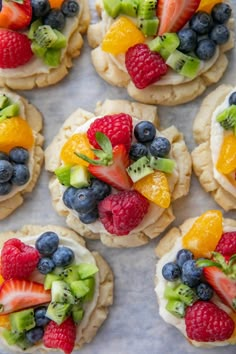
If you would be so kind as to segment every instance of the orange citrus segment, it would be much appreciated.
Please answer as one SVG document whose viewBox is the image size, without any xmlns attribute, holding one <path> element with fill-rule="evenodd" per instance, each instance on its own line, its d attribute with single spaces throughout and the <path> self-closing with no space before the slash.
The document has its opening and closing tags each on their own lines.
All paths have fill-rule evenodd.
<svg viewBox="0 0 236 354">
<path fill-rule="evenodd" d="M 64 1 L 65 0 L 49 0 L 50 6 L 52 8 L 56 8 L 60 9 L 62 4 Z"/>
<path fill-rule="evenodd" d="M 2 285 L 4 281 L 4 279 L 0 273 L 0 285 Z"/>
<path fill-rule="evenodd" d="M 209 13 L 210 13 L 215 4 L 222 2 L 222 0 L 201 0 L 201 1 L 197 10 L 198 11 L 205 11 Z"/>
<path fill-rule="evenodd" d="M 230 344 L 236 344 L 236 313 L 234 312 L 232 312 L 228 315 L 234 320 L 235 326 L 234 331 L 232 335 L 231 336 L 228 341 L 229 341 Z"/>
<path fill-rule="evenodd" d="M 229 174 L 236 169 L 236 136 L 232 134 L 225 136 L 222 144 L 218 160 L 216 166 L 216 168 L 220 173 L 225 174 Z"/>
<path fill-rule="evenodd" d="M 8 153 L 13 147 L 19 146 L 24 148 L 29 149 L 33 146 L 34 140 L 33 132 L 30 126 L 26 120 L 18 116 L 8 118 L 0 122 L 0 151 Z"/>
<path fill-rule="evenodd" d="M 7 328 L 5 329 L 9 329 L 11 328 L 10 319 L 9 315 L 7 314 L 5 315 L 0 315 L 0 327 Z"/>
<path fill-rule="evenodd" d="M 171 200 L 169 188 L 168 181 L 164 173 L 160 171 L 155 171 L 155 172 L 141 179 L 135 183 L 134 184 L 134 189 L 135 189 L 141 194 L 149 200 L 153 202 L 159 206 L 163 208 L 168 208 L 170 204 L 170 200 Z"/>
<path fill-rule="evenodd" d="M 92 151 L 86 134 L 80 133 L 79 134 L 75 134 L 70 137 L 67 141 L 62 148 L 60 155 L 61 159 L 65 164 L 74 165 L 78 164 L 79 165 L 87 166 L 90 164 L 75 155 L 75 152 L 83 154 L 92 159 L 94 159 L 94 155 Z"/>
<path fill-rule="evenodd" d="M 183 247 L 193 252 L 193 253 L 196 258 L 204 257 L 211 258 L 211 252 L 214 251 L 222 235 L 223 229 L 223 220 L 222 213 L 217 210 L 211 210 L 206 212 L 199 217 L 197 219 L 192 226 L 188 232 L 183 236 L 182 243 Z"/>
<path fill-rule="evenodd" d="M 133 22 L 127 18 L 121 16 L 118 20 L 113 23 L 103 39 L 102 44 L 102 50 L 110 53 L 114 55 L 119 55 L 117 54 L 125 53 L 128 49 L 136 44 L 140 43 L 144 43 L 145 38 L 141 31 L 137 28 Z"/>
</svg>

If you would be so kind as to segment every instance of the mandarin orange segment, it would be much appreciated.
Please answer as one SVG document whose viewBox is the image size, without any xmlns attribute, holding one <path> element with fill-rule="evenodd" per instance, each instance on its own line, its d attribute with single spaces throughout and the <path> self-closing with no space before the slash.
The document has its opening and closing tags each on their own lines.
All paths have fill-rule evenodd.
<svg viewBox="0 0 236 354">
<path fill-rule="evenodd" d="M 64 1 L 65 0 L 49 0 L 50 6 L 52 8 L 56 8 L 60 9 L 62 4 Z"/>
<path fill-rule="evenodd" d="M 71 136 L 67 141 L 62 148 L 60 155 L 61 160 L 66 164 L 71 165 L 80 165 L 87 166 L 90 164 L 75 155 L 75 152 L 80 153 L 85 155 L 91 159 L 94 159 L 94 154 L 91 149 L 87 135 L 82 133 L 78 133 Z"/>
<path fill-rule="evenodd" d="M 0 285 L 2 285 L 4 281 L 4 279 L 0 273 Z"/>
<path fill-rule="evenodd" d="M 18 116 L 8 118 L 0 122 L 0 151 L 8 153 L 13 147 L 19 146 L 29 150 L 33 146 L 34 142 L 34 138 L 32 129 L 26 120 Z"/>
<path fill-rule="evenodd" d="M 145 197 L 152 202 L 163 208 L 168 208 L 170 204 L 171 198 L 169 188 L 168 181 L 164 173 L 160 171 L 155 171 L 155 172 L 143 178 L 138 181 L 133 185 L 136 190 Z"/>
<path fill-rule="evenodd" d="M 188 232 L 183 236 L 182 241 L 182 246 L 192 252 L 196 258 L 204 257 L 211 258 L 211 252 L 214 251 L 222 235 L 223 231 L 223 220 L 222 213 L 217 210 L 211 210 L 206 212 L 199 217 L 197 219 L 192 226 Z"/>
<path fill-rule="evenodd" d="M 0 327 L 7 328 L 5 329 L 10 329 L 11 327 L 10 321 L 10 317 L 7 313 L 6 315 L 0 315 Z"/>
<path fill-rule="evenodd" d="M 228 340 L 230 344 L 236 344 L 236 314 L 235 312 L 231 312 L 229 315 L 233 320 L 235 324 L 234 332 L 233 333 L 229 339 L 230 340 Z"/>
<path fill-rule="evenodd" d="M 117 54 L 125 53 L 128 49 L 136 44 L 140 43 L 144 43 L 145 39 L 144 35 L 142 33 L 136 26 L 132 21 L 125 17 L 121 17 L 113 23 L 103 39 L 102 44 L 102 50 L 110 53 L 114 55 L 119 55 Z"/>
<path fill-rule="evenodd" d="M 205 11 L 209 13 L 210 13 L 215 4 L 222 2 L 222 0 L 201 0 L 201 1 L 197 10 L 198 11 Z"/>
<path fill-rule="evenodd" d="M 225 136 L 221 147 L 219 157 L 216 165 L 216 169 L 221 173 L 226 175 L 231 173 L 232 172 L 236 169 L 236 137 L 234 134 L 230 134 Z"/>
</svg>

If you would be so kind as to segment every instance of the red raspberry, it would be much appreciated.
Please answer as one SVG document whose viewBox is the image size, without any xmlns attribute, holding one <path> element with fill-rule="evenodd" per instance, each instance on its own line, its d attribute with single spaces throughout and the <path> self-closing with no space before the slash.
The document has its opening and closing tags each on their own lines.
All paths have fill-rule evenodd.
<svg viewBox="0 0 236 354">
<path fill-rule="evenodd" d="M 31 42 L 26 35 L 20 33 L 5 29 L 0 29 L 0 68 L 6 69 L 7 68 L 15 68 L 26 63 L 30 60 L 33 55 L 31 48 Z"/>
<path fill-rule="evenodd" d="M 1 253 L 1 274 L 5 280 L 13 278 L 22 279 L 27 278 L 35 269 L 38 263 L 40 257 L 38 251 L 34 247 L 27 245 L 16 238 L 12 238 L 4 243 Z"/>
<path fill-rule="evenodd" d="M 209 302 L 202 301 L 198 301 L 191 306 L 187 307 L 186 313 L 185 320 L 187 335 L 190 339 L 202 342 L 207 342 L 222 341 L 226 340 L 231 337 L 235 326 L 234 322 L 228 314 L 213 303 Z"/>
<path fill-rule="evenodd" d="M 159 80 L 162 75 L 166 74 L 168 68 L 163 58 L 157 53 L 151 51 L 146 44 L 137 44 L 136 46 L 130 47 L 126 53 L 125 60 L 126 67 L 129 74 L 135 86 L 139 89 L 143 89 L 148 86 Z"/>
<path fill-rule="evenodd" d="M 87 132 L 87 134 L 90 144 L 97 148 L 100 148 L 95 138 L 95 135 L 97 131 L 104 133 L 110 140 L 113 147 L 120 144 L 124 144 L 128 152 L 131 144 L 132 136 L 132 119 L 130 115 L 122 113 L 118 114 L 108 115 L 101 118 L 96 119 L 90 126 Z"/>
<path fill-rule="evenodd" d="M 63 350 L 65 354 L 70 354 L 73 350 L 75 344 L 76 336 L 76 326 L 71 317 L 68 317 L 63 323 L 59 325 L 53 321 L 49 322 L 45 329 L 43 340 L 44 346 L 48 348 L 52 348 L 59 349 Z"/>
<path fill-rule="evenodd" d="M 148 211 L 149 203 L 143 196 L 136 191 L 123 191 L 116 194 L 112 194 L 107 197 L 99 203 L 98 207 L 100 220 L 104 226 L 107 231 L 118 236 L 126 235 L 136 227 L 139 225 L 147 211 Z"/>
<path fill-rule="evenodd" d="M 231 256 L 235 254 L 236 254 L 236 232 L 227 232 L 222 235 L 222 236 L 216 247 L 215 251 L 220 253 L 224 256 Z"/>
</svg>

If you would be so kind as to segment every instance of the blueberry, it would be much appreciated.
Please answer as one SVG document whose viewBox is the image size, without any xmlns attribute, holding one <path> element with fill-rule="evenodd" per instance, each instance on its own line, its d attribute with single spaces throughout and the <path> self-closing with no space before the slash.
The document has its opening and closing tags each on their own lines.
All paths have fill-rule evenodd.
<svg viewBox="0 0 236 354">
<path fill-rule="evenodd" d="M 147 156 L 148 154 L 148 150 L 146 146 L 144 144 L 140 143 L 135 143 L 131 145 L 129 153 L 129 157 L 134 161 L 135 161 L 144 156 Z"/>
<path fill-rule="evenodd" d="M 13 167 L 13 174 L 11 180 L 12 183 L 18 186 L 21 186 L 27 183 L 30 177 L 30 173 L 28 168 L 26 165 L 20 164 L 15 164 Z"/>
<path fill-rule="evenodd" d="M 77 211 L 79 213 L 86 213 L 95 208 L 97 203 L 96 200 L 95 195 L 94 195 L 92 190 L 87 188 L 80 188 L 82 189 L 77 189 L 77 191 L 74 196 L 73 203 L 73 209 Z"/>
<path fill-rule="evenodd" d="M 4 160 L 0 160 L 0 183 L 3 183 L 8 182 L 11 178 L 13 174 L 13 168 L 12 164 L 8 161 Z"/>
<path fill-rule="evenodd" d="M 12 184 L 9 182 L 3 182 L 5 183 L 0 183 L 0 193 L 1 197 L 3 195 L 7 195 L 9 192 L 10 194 L 10 192 L 12 188 Z"/>
<path fill-rule="evenodd" d="M 4 152 L 0 151 L 0 160 L 4 160 L 9 161 L 9 156 Z"/>
<path fill-rule="evenodd" d="M 135 126 L 134 131 L 134 135 L 137 140 L 142 143 L 149 142 L 153 140 L 156 134 L 156 129 L 154 125 L 149 121 L 141 121 Z"/>
<path fill-rule="evenodd" d="M 28 162 L 29 158 L 29 154 L 28 150 L 25 149 L 21 147 L 16 147 L 12 149 L 11 149 L 9 153 L 9 156 L 10 160 L 18 164 L 24 164 Z"/>
<path fill-rule="evenodd" d="M 44 24 L 47 25 L 51 26 L 54 30 L 55 29 L 59 31 L 62 31 L 65 26 L 65 17 L 63 13 L 58 9 L 52 9 L 44 18 Z"/>
<path fill-rule="evenodd" d="M 195 31 L 190 28 L 182 28 L 178 33 L 178 35 L 180 42 L 178 49 L 180 51 L 184 53 L 188 53 L 194 51 L 196 47 L 197 43 L 197 35 Z"/>
<path fill-rule="evenodd" d="M 213 295 L 213 290 L 211 286 L 209 284 L 205 283 L 200 283 L 196 288 L 196 293 L 200 300 L 207 301 L 211 299 Z"/>
<path fill-rule="evenodd" d="M 38 251 L 41 255 L 48 256 L 52 255 L 57 249 L 59 244 L 59 238 L 57 234 L 51 231 L 47 231 L 40 235 L 40 236 L 36 241 L 35 246 Z"/>
<path fill-rule="evenodd" d="M 211 59 L 214 55 L 216 51 L 216 45 L 214 41 L 206 38 L 199 41 L 197 47 L 195 51 L 195 53 L 199 59 L 203 60 L 207 60 Z"/>
<path fill-rule="evenodd" d="M 63 267 L 67 266 L 73 262 L 74 258 L 74 253 L 71 249 L 67 247 L 61 246 L 53 253 L 52 258 L 53 261 L 57 267 Z"/>
<path fill-rule="evenodd" d="M 79 218 L 81 222 L 85 224 L 89 224 L 95 222 L 98 218 L 99 216 L 97 208 L 96 208 L 92 210 L 87 213 L 82 214 L 82 213 L 79 214 Z"/>
<path fill-rule="evenodd" d="M 98 179 L 94 178 L 91 182 L 90 188 L 92 191 L 94 195 L 96 200 L 99 201 L 103 200 L 106 197 L 111 193 L 111 186 L 104 182 Z"/>
<path fill-rule="evenodd" d="M 231 15 L 232 11 L 231 7 L 226 3 L 217 3 L 213 8 L 211 14 L 214 21 L 219 23 L 223 23 L 227 22 Z"/>
<path fill-rule="evenodd" d="M 44 329 L 41 327 L 35 327 L 25 332 L 26 339 L 31 343 L 34 344 L 41 340 L 43 338 L 44 334 Z"/>
<path fill-rule="evenodd" d="M 78 2 L 74 0 L 65 0 L 62 5 L 61 10 L 65 16 L 69 17 L 73 17 L 77 15 L 79 12 L 80 7 L 79 6 Z"/>
<path fill-rule="evenodd" d="M 46 15 L 50 10 L 50 4 L 48 0 L 31 0 L 31 4 L 33 13 L 33 18 L 35 19 L 40 18 Z"/>
<path fill-rule="evenodd" d="M 187 260 L 189 260 L 193 259 L 193 255 L 192 252 L 186 249 L 182 249 L 180 250 L 179 250 L 176 256 L 176 262 L 181 269 L 183 265 Z"/>
<path fill-rule="evenodd" d="M 48 257 L 44 257 L 40 259 L 37 265 L 37 267 L 38 271 L 42 274 L 47 274 L 53 271 L 55 267 L 55 265 L 52 259 Z"/>
<path fill-rule="evenodd" d="M 207 34 L 211 29 L 213 25 L 213 21 L 211 16 L 206 12 L 202 11 L 199 11 L 190 19 L 189 24 L 190 28 L 199 34 L 204 35 L 202 34 Z"/>
<path fill-rule="evenodd" d="M 223 24 L 217 24 L 219 25 L 215 25 L 210 33 L 209 37 L 217 44 L 220 45 L 225 43 L 229 40 L 230 34 L 230 33 L 227 27 Z"/>
<path fill-rule="evenodd" d="M 78 189 L 73 187 L 70 187 L 68 188 L 64 191 L 63 196 L 62 198 L 65 205 L 67 207 L 70 209 L 73 209 L 73 202 L 75 194 L 76 193 Z"/>
<path fill-rule="evenodd" d="M 47 311 L 47 307 L 43 306 L 40 306 L 34 310 L 34 314 L 36 325 L 37 326 L 43 326 L 47 325 L 50 321 L 50 319 L 49 318 L 45 316 Z"/>
<path fill-rule="evenodd" d="M 169 281 L 173 281 L 177 280 L 180 276 L 181 275 L 181 271 L 179 267 L 176 263 L 172 262 L 169 262 L 164 265 L 162 269 L 162 274 L 165 279 Z"/>
<path fill-rule="evenodd" d="M 232 93 L 229 98 L 229 105 L 236 105 L 236 91 Z"/>
<path fill-rule="evenodd" d="M 164 157 L 168 155 L 170 151 L 171 147 L 171 145 L 168 139 L 164 137 L 156 137 L 151 143 L 149 147 L 149 148 L 151 155 L 155 156 L 156 157 Z"/>
<path fill-rule="evenodd" d="M 202 268 L 196 266 L 196 262 L 193 260 L 188 260 L 183 264 L 182 268 L 182 272 L 181 279 L 183 283 L 191 287 L 193 287 L 197 286 L 200 282 L 202 274 Z"/>
</svg>

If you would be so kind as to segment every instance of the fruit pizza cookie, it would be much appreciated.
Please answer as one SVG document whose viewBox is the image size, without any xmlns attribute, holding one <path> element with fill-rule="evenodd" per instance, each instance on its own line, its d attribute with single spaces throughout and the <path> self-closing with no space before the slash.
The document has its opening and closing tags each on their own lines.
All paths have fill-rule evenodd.
<svg viewBox="0 0 236 354">
<path fill-rule="evenodd" d="M 22 97 L 17 94 L 4 89 L 0 89 L 0 220 L 5 218 L 23 203 L 24 194 L 33 190 L 39 176 L 44 155 L 42 150 L 43 138 L 40 132 L 42 129 L 42 117 L 40 113 L 35 107 Z"/>
<path fill-rule="evenodd" d="M 0 237 L 1 242 L 0 311 L 0 347 L 10 353 L 44 353 L 59 350 L 67 354 L 72 353 L 74 349 L 78 349 L 84 344 L 90 342 L 108 315 L 108 311 L 113 299 L 113 275 L 111 269 L 102 257 L 96 252 L 91 252 L 86 248 L 84 240 L 73 231 L 62 227 L 54 226 L 46 226 L 26 225 L 21 230 L 14 232 L 1 232 Z"/>
<path fill-rule="evenodd" d="M 160 316 L 168 323 L 174 326 L 195 346 L 212 348 L 216 346 L 231 345 L 236 345 L 236 273 L 235 269 L 236 249 L 236 221 L 231 219 L 223 219 L 221 211 L 211 210 L 206 212 L 199 217 L 186 220 L 180 227 L 171 229 L 158 244 L 156 252 L 160 259 L 157 264 L 156 271 L 156 294 L 158 299 Z"/>
<path fill-rule="evenodd" d="M 121 0 L 97 0 L 97 9 L 101 16 L 101 22 L 90 25 L 88 32 L 89 43 L 93 47 L 92 54 L 92 61 L 99 75 L 105 80 L 111 84 L 122 87 L 127 87 L 129 95 L 138 101 L 152 104 L 175 105 L 190 101 L 201 94 L 209 85 L 215 83 L 221 78 L 227 67 L 228 61 L 224 53 L 234 47 L 232 9 L 228 3 L 217 0 Z"/>
<path fill-rule="evenodd" d="M 98 103 L 95 114 L 79 109 L 68 118 L 51 144 L 46 150 L 45 155 L 46 169 L 54 173 L 49 184 L 53 205 L 59 214 L 64 216 L 68 225 L 85 237 L 96 239 L 100 238 L 103 243 L 110 247 L 133 247 L 143 245 L 159 235 L 174 219 L 171 202 L 187 194 L 189 190 L 191 171 L 191 158 L 182 136 L 177 129 L 173 126 L 161 131 L 158 127 L 157 107 L 120 100 L 106 100 L 103 104 Z"/>
<path fill-rule="evenodd" d="M 236 209 L 236 88 L 224 85 L 221 85 L 214 91 L 205 98 L 195 120 L 193 128 L 194 138 L 199 145 L 193 150 L 192 155 L 194 171 L 198 177 L 201 184 L 206 191 L 211 193 L 217 203 L 226 210 Z"/>
<path fill-rule="evenodd" d="M 34 87 L 45 87 L 56 83 L 62 79 L 68 73 L 68 69 L 72 66 L 72 59 L 79 55 L 83 42 L 81 34 L 86 32 L 90 19 L 88 0 L 3 0 L 0 15 L 0 85 L 15 89 L 31 89 Z"/>
</svg>

